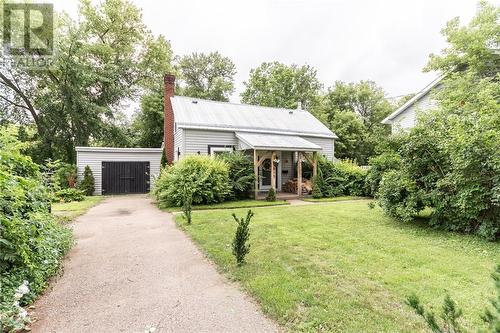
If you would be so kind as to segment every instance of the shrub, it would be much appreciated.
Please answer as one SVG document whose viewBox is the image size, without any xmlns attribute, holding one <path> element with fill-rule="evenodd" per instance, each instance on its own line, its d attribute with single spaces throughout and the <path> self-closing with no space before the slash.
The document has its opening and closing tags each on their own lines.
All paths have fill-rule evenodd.
<svg viewBox="0 0 500 333">
<path fill-rule="evenodd" d="M 275 189 L 271 187 L 268 192 L 266 197 L 266 201 L 273 202 L 277 201 L 276 200 L 276 194 Z"/>
<path fill-rule="evenodd" d="M 92 171 L 88 165 L 84 168 L 83 178 L 79 186 L 80 190 L 82 190 L 85 195 L 89 196 L 93 195 L 93 194 L 95 190 L 95 180 Z"/>
<path fill-rule="evenodd" d="M 247 213 L 246 218 L 242 218 L 238 219 L 234 212 L 232 215 L 237 224 L 237 228 L 235 234 L 232 245 L 232 252 L 236 259 L 237 265 L 241 265 L 245 262 L 245 257 L 248 253 L 250 248 L 250 244 L 247 244 L 250 235 L 249 230 L 249 226 L 251 219 L 254 215 L 250 209 Z"/>
<path fill-rule="evenodd" d="M 163 167 L 167 166 L 168 162 L 166 156 L 165 150 L 163 148 L 162 153 L 160 164 L 162 168 Z"/>
<path fill-rule="evenodd" d="M 154 194 L 157 200 L 161 205 L 168 206 L 183 206 L 184 189 L 187 187 L 192 191 L 192 204 L 206 204 L 222 202 L 230 193 L 230 189 L 228 171 L 228 167 L 226 163 L 220 159 L 215 159 L 209 156 L 192 155 L 184 158 L 177 162 L 173 165 L 163 168 L 158 179 L 156 180 L 154 188 Z"/>
<path fill-rule="evenodd" d="M 398 170 L 401 166 L 401 159 L 399 155 L 395 152 L 385 152 L 378 156 L 370 158 L 369 165 L 372 167 L 368 170 L 365 181 L 367 195 L 368 194 L 375 197 L 377 193 L 383 176 L 385 172 L 392 170 Z"/>
<path fill-rule="evenodd" d="M 325 158 L 320 158 L 318 161 L 318 175 L 319 179 L 318 183 L 323 196 L 332 197 L 343 195 L 361 196 L 366 195 L 365 188 L 365 183 L 366 171 L 362 169 L 356 164 L 350 161 L 331 162 Z"/>
<path fill-rule="evenodd" d="M 242 199 L 250 197 L 251 191 L 253 189 L 255 178 L 252 160 L 248 156 L 241 152 L 229 152 L 219 155 L 218 157 L 227 163 L 229 171 L 229 179 L 231 188 L 231 192 L 228 197 L 228 199 Z"/>
<path fill-rule="evenodd" d="M 408 222 L 412 221 L 415 216 L 417 216 L 420 211 L 425 208 L 424 199 L 422 192 L 418 190 L 417 184 L 399 171 L 390 171 L 385 173 L 380 184 L 378 195 L 379 199 L 379 204 L 388 215 L 402 220 Z"/>
<path fill-rule="evenodd" d="M 28 319 L 25 312 L 17 304 L 26 305 L 32 302 L 47 286 L 47 280 L 57 272 L 63 255 L 67 252 L 73 242 L 70 230 L 60 225 L 49 212 L 51 194 L 42 181 L 42 175 L 38 167 L 31 159 L 20 152 L 24 146 L 15 140 L 15 135 L 12 131 L 1 129 L 0 134 L 0 287 L 0 313 L 2 313 L 0 325 L 8 331 L 22 328 Z"/>
<path fill-rule="evenodd" d="M 184 216 L 186 219 L 188 224 L 191 224 L 192 220 L 192 199 L 193 197 L 191 189 L 187 187 L 184 188 L 183 197 L 183 212 Z"/>
<path fill-rule="evenodd" d="M 74 188 L 76 185 L 77 174 L 77 170 L 76 165 L 64 163 L 61 163 L 54 173 L 54 177 L 59 186 L 64 189 L 67 188 Z"/>
<path fill-rule="evenodd" d="M 321 181 L 319 176 L 316 176 L 314 180 L 313 179 L 312 196 L 313 198 L 318 199 L 323 197 L 323 194 L 321 190 Z"/>
<path fill-rule="evenodd" d="M 84 197 L 84 192 L 75 188 L 65 188 L 67 189 L 63 189 L 56 192 L 54 197 L 54 201 L 59 202 L 67 202 L 80 201 L 84 200 L 85 196 Z"/>
</svg>

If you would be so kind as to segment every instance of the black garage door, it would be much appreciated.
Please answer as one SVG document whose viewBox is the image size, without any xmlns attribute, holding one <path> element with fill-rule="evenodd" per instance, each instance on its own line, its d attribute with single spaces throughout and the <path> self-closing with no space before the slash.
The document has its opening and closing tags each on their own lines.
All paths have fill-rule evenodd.
<svg viewBox="0 0 500 333">
<path fill-rule="evenodd" d="M 149 162 L 106 162 L 102 161 L 102 194 L 112 194 L 135 193 L 145 193 L 149 192 L 150 179 L 149 172 L 150 167 Z"/>
</svg>

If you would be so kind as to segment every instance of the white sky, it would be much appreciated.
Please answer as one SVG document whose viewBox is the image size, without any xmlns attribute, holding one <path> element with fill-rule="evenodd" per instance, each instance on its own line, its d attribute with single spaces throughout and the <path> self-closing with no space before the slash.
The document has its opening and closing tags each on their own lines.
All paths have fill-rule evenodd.
<svg viewBox="0 0 500 333">
<path fill-rule="evenodd" d="M 237 72 L 235 79 L 236 90 L 230 100 L 238 102 L 250 69 L 265 61 L 278 61 L 287 64 L 309 64 L 317 69 L 320 80 L 327 88 L 337 80 L 352 82 L 369 79 L 374 81 L 385 89 L 387 96 L 392 97 L 419 91 L 438 75 L 422 72 L 430 53 L 439 53 L 446 44 L 440 31 L 451 18 L 459 16 L 463 25 L 476 13 L 477 0 L 356 0 L 352 1 L 316 0 L 180 0 L 173 1 L 133 0 L 143 11 L 144 21 L 154 34 L 163 34 L 171 43 L 175 54 L 182 55 L 197 52 L 218 51 L 236 64 Z M 54 0 L 55 8 L 75 15 L 78 1 Z M 496 5 L 500 0 L 493 0 Z"/>
</svg>

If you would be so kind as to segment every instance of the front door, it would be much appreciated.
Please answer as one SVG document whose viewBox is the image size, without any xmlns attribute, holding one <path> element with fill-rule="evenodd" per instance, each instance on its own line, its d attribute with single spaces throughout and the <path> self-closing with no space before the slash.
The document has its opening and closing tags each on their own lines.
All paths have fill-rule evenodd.
<svg viewBox="0 0 500 333">
<path fill-rule="evenodd" d="M 270 158 L 266 158 L 262 163 L 259 169 L 260 169 L 260 189 L 262 190 L 266 190 L 270 189 L 271 185 L 271 169 L 272 165 L 271 160 Z"/>
<path fill-rule="evenodd" d="M 269 190 L 271 187 L 271 172 L 272 162 L 270 158 L 266 158 L 259 167 L 259 190 Z M 279 184 L 281 180 L 281 163 L 279 163 L 275 170 L 276 172 L 276 180 L 275 189 L 280 190 Z M 277 158 L 280 159 L 281 155 L 280 153 L 277 153 Z"/>
</svg>

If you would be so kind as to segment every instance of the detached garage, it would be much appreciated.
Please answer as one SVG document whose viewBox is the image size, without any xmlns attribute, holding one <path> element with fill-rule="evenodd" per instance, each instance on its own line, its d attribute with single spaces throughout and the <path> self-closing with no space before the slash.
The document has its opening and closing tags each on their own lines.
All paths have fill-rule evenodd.
<svg viewBox="0 0 500 333">
<path fill-rule="evenodd" d="M 76 147 L 77 157 L 78 178 L 80 181 L 83 177 L 84 168 L 88 165 L 91 169 L 95 179 L 95 194 L 98 195 L 136 193 L 145 193 L 149 192 L 151 184 L 160 171 L 162 148 L 121 148 L 99 147 Z"/>
</svg>

